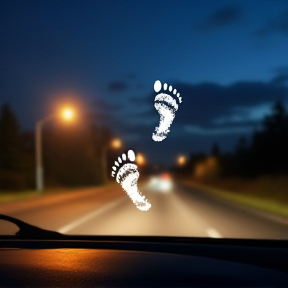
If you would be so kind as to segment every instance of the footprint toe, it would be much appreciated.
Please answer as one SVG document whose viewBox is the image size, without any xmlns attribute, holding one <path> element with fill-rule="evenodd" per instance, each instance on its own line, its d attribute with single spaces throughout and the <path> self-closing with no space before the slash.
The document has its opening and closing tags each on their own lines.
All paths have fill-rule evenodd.
<svg viewBox="0 0 288 288">
<path fill-rule="evenodd" d="M 133 150 L 129 150 L 127 154 L 128 154 L 128 159 L 131 161 L 135 161 L 136 157 L 135 158 L 135 154 Z"/>
<path fill-rule="evenodd" d="M 160 81 L 158 79 L 157 81 L 155 81 L 154 86 L 154 90 L 157 94 L 161 89 L 162 85 Z"/>
</svg>

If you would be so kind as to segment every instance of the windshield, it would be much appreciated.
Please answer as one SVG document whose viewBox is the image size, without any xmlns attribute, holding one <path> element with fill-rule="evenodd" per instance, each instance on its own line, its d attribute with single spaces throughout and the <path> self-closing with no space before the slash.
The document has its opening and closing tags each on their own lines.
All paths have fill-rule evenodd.
<svg viewBox="0 0 288 288">
<path fill-rule="evenodd" d="M 2 0 L 0 6 L 0 214 L 6 214 L 42 228 L 69 234 L 191 236 L 195 237 L 288 239 L 288 56 L 288 2 L 280 0 L 260 1 L 202 1 L 30 1 Z M 0 234 L 11 234 L 18 230 L 12 225 L 0 219 Z"/>
</svg>

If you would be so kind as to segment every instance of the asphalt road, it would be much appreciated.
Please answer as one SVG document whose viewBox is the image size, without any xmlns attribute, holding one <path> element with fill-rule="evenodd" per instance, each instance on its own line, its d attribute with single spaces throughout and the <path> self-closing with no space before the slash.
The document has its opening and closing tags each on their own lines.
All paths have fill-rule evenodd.
<svg viewBox="0 0 288 288">
<path fill-rule="evenodd" d="M 140 189 L 152 204 L 152 208 L 146 212 L 140 212 L 117 184 L 104 188 L 92 188 L 66 193 L 62 195 L 54 195 L 40 196 L 32 200 L 0 205 L 0 213 L 12 216 L 40 227 L 69 234 L 118 235 L 153 235 L 228 238 L 255 238 L 278 239 L 288 239 L 288 224 L 274 219 L 267 215 L 238 204 L 232 203 L 195 188 L 190 188 L 176 183 L 172 189 L 163 191 L 143 183 Z M 4 221 L 0 221 L 0 234 L 13 233 L 17 231 L 16 227 Z"/>
</svg>

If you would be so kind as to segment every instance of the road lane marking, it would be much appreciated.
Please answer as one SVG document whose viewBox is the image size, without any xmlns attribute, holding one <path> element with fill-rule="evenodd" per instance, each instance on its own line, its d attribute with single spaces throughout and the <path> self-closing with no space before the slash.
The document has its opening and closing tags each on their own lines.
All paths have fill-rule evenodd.
<svg viewBox="0 0 288 288">
<path fill-rule="evenodd" d="M 58 229 L 58 232 L 64 234 L 73 229 L 77 227 L 95 217 L 115 207 L 125 201 L 126 199 L 125 197 L 121 197 L 121 198 L 110 203 L 109 203 L 101 208 L 94 211 L 84 216 L 69 224 L 62 227 L 63 228 Z"/>
<path fill-rule="evenodd" d="M 222 238 L 222 235 L 216 230 L 212 228 L 208 228 L 207 230 L 206 228 L 206 233 L 207 233 L 209 237 L 214 238 Z"/>
</svg>

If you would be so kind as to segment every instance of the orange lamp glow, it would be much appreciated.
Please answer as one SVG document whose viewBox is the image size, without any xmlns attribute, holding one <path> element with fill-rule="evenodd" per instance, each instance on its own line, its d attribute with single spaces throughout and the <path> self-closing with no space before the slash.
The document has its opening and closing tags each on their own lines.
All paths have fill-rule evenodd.
<svg viewBox="0 0 288 288">
<path fill-rule="evenodd" d="M 204 163 L 198 163 L 196 166 L 195 173 L 195 177 L 199 179 L 203 178 L 205 174 L 206 170 L 205 165 Z"/>
<path fill-rule="evenodd" d="M 144 155 L 142 153 L 138 153 L 136 157 L 136 163 L 141 166 L 144 165 L 145 165 L 146 161 Z"/>
<path fill-rule="evenodd" d="M 122 145 L 122 143 L 120 139 L 116 138 L 117 139 L 113 139 L 111 143 L 111 146 L 116 149 L 120 148 Z"/>
<path fill-rule="evenodd" d="M 177 160 L 177 162 L 179 166 L 183 166 L 186 162 L 186 157 L 184 156 L 179 156 Z"/>
<path fill-rule="evenodd" d="M 71 109 L 71 108 L 67 108 L 63 110 L 62 113 L 62 117 L 64 120 L 68 120 L 69 121 L 73 119 L 74 117 L 75 119 L 75 114 L 74 110 Z"/>
</svg>

